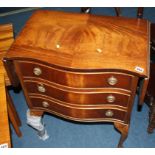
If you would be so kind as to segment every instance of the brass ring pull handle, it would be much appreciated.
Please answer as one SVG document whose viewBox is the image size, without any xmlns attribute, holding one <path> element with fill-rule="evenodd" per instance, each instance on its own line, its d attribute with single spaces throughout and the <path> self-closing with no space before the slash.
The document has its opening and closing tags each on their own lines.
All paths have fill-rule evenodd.
<svg viewBox="0 0 155 155">
<path fill-rule="evenodd" d="M 47 101 L 43 101 L 42 104 L 44 108 L 45 106 L 45 108 L 49 107 L 49 103 Z"/>
<path fill-rule="evenodd" d="M 108 78 L 108 84 L 113 86 L 114 85 L 118 82 L 117 78 L 113 77 L 115 76 L 110 76 L 112 77 Z"/>
<path fill-rule="evenodd" d="M 114 114 L 112 110 L 107 110 L 105 113 L 106 116 L 108 117 L 112 117 Z"/>
<path fill-rule="evenodd" d="M 111 95 L 108 95 L 107 98 L 107 102 L 111 103 L 115 101 L 116 97 L 115 99 L 115 96 Z"/>
<path fill-rule="evenodd" d="M 42 74 L 42 70 L 39 68 L 37 67 L 33 69 L 34 76 L 35 75 L 37 75 L 38 76 Z"/>
<path fill-rule="evenodd" d="M 37 87 L 39 92 L 40 92 L 44 93 L 46 90 L 44 86 L 42 85 L 38 85 Z"/>
</svg>

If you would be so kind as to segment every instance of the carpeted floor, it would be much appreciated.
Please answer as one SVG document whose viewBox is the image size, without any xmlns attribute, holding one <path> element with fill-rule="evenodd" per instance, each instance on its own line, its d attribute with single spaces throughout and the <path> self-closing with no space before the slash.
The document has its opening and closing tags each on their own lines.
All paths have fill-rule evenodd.
<svg viewBox="0 0 155 155">
<path fill-rule="evenodd" d="M 69 148 L 73 147 L 88 148 L 111 148 L 116 147 L 120 137 L 120 134 L 114 128 L 112 124 L 102 123 L 94 124 L 85 123 L 87 124 L 81 123 L 77 123 L 69 121 L 64 120 L 57 117 L 45 114 L 43 120 L 46 125 L 46 128 L 50 136 L 48 140 L 44 141 L 40 140 L 37 135 L 35 130 L 30 127 L 26 125 L 26 117 L 27 105 L 24 97 L 22 92 L 16 94 L 11 90 L 10 92 L 13 99 L 18 112 L 22 121 L 22 125 L 21 130 L 23 134 L 22 138 L 18 138 L 12 128 L 12 137 L 13 147 L 18 148 L 40 148 L 38 147 L 45 148 L 49 147 L 52 148 L 58 147 Z M 136 147 L 140 148 L 145 147 L 155 147 L 155 133 L 151 134 L 147 134 L 148 118 L 148 108 L 145 104 L 141 112 L 137 112 L 137 96 L 135 99 L 134 107 L 132 113 L 131 124 L 128 137 L 124 144 L 125 147 Z M 0 17 L 0 23 L 14 23 L 15 35 L 17 35 L 27 20 L 31 15 L 34 12 L 32 11 L 11 15 L 3 17 Z M 92 11 L 93 14 L 115 15 L 114 8 L 93 8 Z M 144 17 L 152 22 L 155 22 L 155 8 L 145 8 Z M 122 10 L 124 16 L 132 17 L 136 17 L 136 8 L 123 8 Z M 79 12 L 81 8 L 43 8 L 41 9 L 61 10 L 75 12 Z"/>
</svg>

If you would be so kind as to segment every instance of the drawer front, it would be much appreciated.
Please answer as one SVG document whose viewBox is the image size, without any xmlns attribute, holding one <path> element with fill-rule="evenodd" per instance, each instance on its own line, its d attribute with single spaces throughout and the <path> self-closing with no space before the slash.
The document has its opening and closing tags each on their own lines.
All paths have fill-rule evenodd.
<svg viewBox="0 0 155 155">
<path fill-rule="evenodd" d="M 91 73 L 71 72 L 60 70 L 47 66 L 34 62 L 21 61 L 17 61 L 16 64 L 17 67 L 18 65 L 19 70 L 23 77 L 36 77 L 44 79 L 58 84 L 67 86 L 71 87 L 80 88 L 100 88 L 104 87 L 119 88 L 130 90 L 132 85 L 131 86 L 133 76 L 128 74 L 112 72 L 99 72 Z"/>
<path fill-rule="evenodd" d="M 52 112 L 59 115 L 60 113 L 61 117 L 63 115 L 66 117 L 71 117 L 75 119 L 79 119 L 86 120 L 84 119 L 92 120 L 92 121 L 96 119 L 98 120 L 99 119 L 104 120 L 104 119 L 109 121 L 110 120 L 117 120 L 124 121 L 125 119 L 126 112 L 124 111 L 112 108 L 102 108 L 98 109 L 92 108 L 84 108 L 80 107 L 80 108 L 76 106 L 68 106 L 61 104 L 58 102 L 53 102 L 53 101 L 38 97 L 34 96 L 30 96 L 30 100 L 32 105 L 32 108 L 37 108 L 42 109 L 49 112 L 51 111 Z"/>
<path fill-rule="evenodd" d="M 77 105 L 94 105 L 109 104 L 121 106 L 126 107 L 129 101 L 130 95 L 121 93 L 114 91 L 116 92 L 95 92 L 91 91 L 91 92 L 70 91 L 63 89 L 59 89 L 50 85 L 45 84 L 35 81 L 27 82 L 26 80 L 24 84 L 27 90 L 29 95 L 33 93 L 38 94 L 45 95 L 61 101 L 66 102 Z"/>
</svg>

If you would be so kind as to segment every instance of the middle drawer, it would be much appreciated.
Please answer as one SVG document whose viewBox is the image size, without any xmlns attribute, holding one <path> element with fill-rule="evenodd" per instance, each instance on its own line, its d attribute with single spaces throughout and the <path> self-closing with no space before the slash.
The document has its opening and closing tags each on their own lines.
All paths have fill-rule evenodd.
<svg viewBox="0 0 155 155">
<path fill-rule="evenodd" d="M 33 81 L 25 80 L 24 83 L 26 90 L 28 93 L 28 95 L 37 94 L 45 95 L 60 101 L 72 104 L 83 105 L 95 105 L 108 104 L 122 106 L 126 108 L 130 98 L 130 94 L 125 93 L 120 91 L 116 89 L 112 91 L 107 89 L 103 90 L 96 90 L 96 89 L 89 91 L 91 90 L 83 90 L 77 89 L 73 91 L 73 90 L 59 88 L 55 86 L 45 83 L 43 83 L 39 81 Z"/>
</svg>

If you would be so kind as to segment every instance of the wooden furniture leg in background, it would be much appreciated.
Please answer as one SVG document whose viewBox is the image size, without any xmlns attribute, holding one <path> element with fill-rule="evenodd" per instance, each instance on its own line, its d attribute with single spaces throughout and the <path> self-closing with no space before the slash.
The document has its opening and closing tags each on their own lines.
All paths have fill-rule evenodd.
<svg viewBox="0 0 155 155">
<path fill-rule="evenodd" d="M 121 8 L 119 7 L 115 7 L 116 16 L 121 16 Z"/>
<path fill-rule="evenodd" d="M 123 147 L 123 144 L 126 139 L 128 135 L 128 133 L 129 125 L 127 124 L 123 124 L 116 122 L 115 121 L 114 125 L 117 130 L 120 131 L 121 135 L 120 142 L 119 140 L 118 147 L 121 148 Z"/>
<path fill-rule="evenodd" d="M 142 7 L 138 7 L 137 12 L 137 18 L 142 18 L 143 16 L 144 8 Z"/>
<path fill-rule="evenodd" d="M 153 98 L 151 102 L 150 103 L 149 119 L 149 121 L 148 130 L 147 128 L 148 133 L 153 133 L 153 131 L 155 128 L 155 101 Z"/>
<path fill-rule="evenodd" d="M 9 119 L 15 131 L 19 138 L 20 137 L 22 136 L 22 134 L 19 128 L 21 126 L 21 122 L 19 117 L 17 113 L 11 97 L 7 89 L 6 93 L 8 106 L 8 111 Z"/>
<path fill-rule="evenodd" d="M 81 7 L 81 13 L 91 13 L 91 7 Z"/>
<path fill-rule="evenodd" d="M 91 13 L 91 7 L 81 7 L 81 13 Z M 113 8 L 115 9 L 116 16 L 121 16 L 121 9 L 122 8 L 118 7 Z"/>
<path fill-rule="evenodd" d="M 151 23 L 151 57 L 150 72 L 150 79 L 148 89 L 148 93 L 150 98 L 149 105 L 150 109 L 149 114 L 149 120 L 148 131 L 147 129 L 148 133 L 153 133 L 153 131 L 155 128 L 155 81 L 154 83 L 155 79 L 155 23 Z"/>
</svg>

